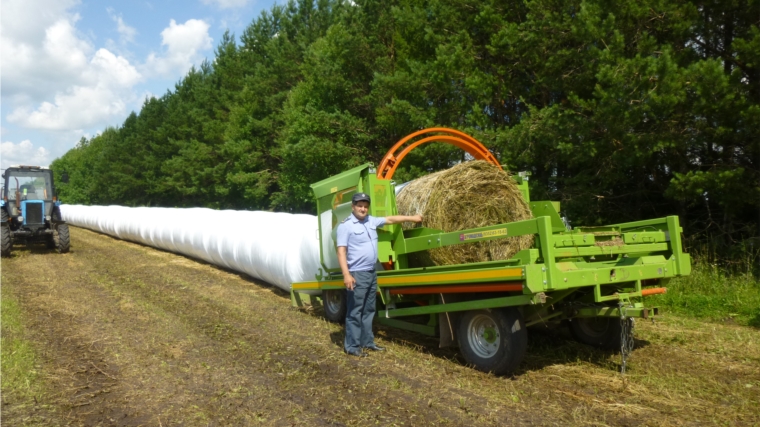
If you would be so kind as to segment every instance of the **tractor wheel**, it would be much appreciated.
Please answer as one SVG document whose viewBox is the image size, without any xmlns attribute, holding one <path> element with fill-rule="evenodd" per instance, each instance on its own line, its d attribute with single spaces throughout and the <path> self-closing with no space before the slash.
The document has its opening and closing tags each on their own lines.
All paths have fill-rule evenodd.
<svg viewBox="0 0 760 427">
<path fill-rule="evenodd" d="M 622 329 L 620 318 L 614 317 L 592 317 L 588 318 L 575 318 L 570 320 L 570 329 L 572 334 L 576 340 L 582 343 L 603 349 L 612 350 L 620 350 L 621 347 Z M 632 323 L 634 323 L 632 317 L 625 320 L 629 323 L 628 331 L 633 331 Z"/>
<path fill-rule="evenodd" d="M 60 209 L 57 206 L 53 208 L 52 215 L 52 220 L 50 223 L 51 227 L 54 233 L 47 236 L 46 244 L 47 248 L 53 250 L 57 250 L 57 242 L 55 229 L 57 226 L 57 222 L 61 220 Z"/>
<path fill-rule="evenodd" d="M 10 226 L 8 222 L 8 215 L 6 211 L 2 209 L 2 222 L 0 225 L 1 241 L 0 250 L 0 254 L 4 257 L 10 257 L 12 248 L 12 240 L 11 235 Z"/>
<path fill-rule="evenodd" d="M 322 299 L 325 318 L 334 323 L 344 323 L 345 321 L 347 307 L 346 300 L 346 290 L 322 290 Z"/>
<path fill-rule="evenodd" d="M 467 311 L 460 319 L 457 331 L 457 338 L 461 353 L 467 362 L 472 365 L 478 370 L 499 375 L 514 372 L 519 366 L 525 354 L 527 346 L 527 331 L 520 311 L 514 308 Z"/>
<path fill-rule="evenodd" d="M 59 224 L 54 226 L 53 231 L 53 235 L 54 249 L 59 253 L 68 253 L 70 249 L 70 238 L 68 224 Z"/>
</svg>

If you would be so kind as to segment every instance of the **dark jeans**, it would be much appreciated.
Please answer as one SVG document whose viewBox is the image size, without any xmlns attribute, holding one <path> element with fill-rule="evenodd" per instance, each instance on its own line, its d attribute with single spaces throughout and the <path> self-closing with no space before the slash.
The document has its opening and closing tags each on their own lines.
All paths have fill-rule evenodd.
<svg viewBox="0 0 760 427">
<path fill-rule="evenodd" d="M 371 346 L 374 342 L 374 337 L 372 331 L 372 324 L 376 309 L 377 276 L 375 271 L 370 272 L 350 272 L 356 281 L 353 291 L 347 290 L 347 308 L 345 326 L 346 331 L 345 336 L 344 349 L 347 351 L 356 350 L 364 347 Z"/>
</svg>

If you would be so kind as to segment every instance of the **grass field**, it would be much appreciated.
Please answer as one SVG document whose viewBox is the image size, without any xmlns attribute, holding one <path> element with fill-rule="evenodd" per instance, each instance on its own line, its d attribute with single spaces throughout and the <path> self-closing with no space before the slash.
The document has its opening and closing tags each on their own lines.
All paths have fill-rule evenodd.
<svg viewBox="0 0 760 427">
<path fill-rule="evenodd" d="M 2 391 L 12 394 L 19 403 L 9 409 L 3 404 L 2 416 L 6 419 L 16 419 L 24 425 L 53 425 L 57 423 L 47 423 L 51 419 L 45 415 L 51 411 L 56 411 L 56 407 L 47 402 L 46 398 L 50 393 L 47 382 L 40 378 L 41 361 L 35 349 L 36 345 L 26 334 L 23 322 L 24 317 L 18 304 L 14 297 L 7 292 L 3 292 L 0 301 L 0 363 L 2 371 L 1 384 Z"/>
<path fill-rule="evenodd" d="M 189 259 L 72 227 L 72 252 L 63 256 L 40 249 L 19 249 L 11 259 L 2 259 L 2 400 L 3 426 L 102 425 L 133 426 L 360 425 L 544 425 L 613 426 L 760 425 L 760 328 L 751 326 L 754 316 L 739 305 L 731 306 L 738 316 L 723 316 L 714 310 L 673 312 L 668 306 L 656 322 L 636 322 L 636 347 L 624 376 L 619 373 L 620 356 L 576 343 L 563 327 L 555 330 L 530 329 L 528 355 L 516 376 L 498 377 L 466 368 L 455 349 L 439 349 L 435 340 L 395 329 L 378 328 L 378 341 L 390 350 L 362 360 L 346 356 L 341 352 L 342 327 L 325 321 L 318 310 L 299 311 L 291 308 L 288 295 L 249 278 Z"/>
<path fill-rule="evenodd" d="M 668 290 L 666 294 L 653 297 L 650 301 L 663 307 L 669 312 L 695 318 L 721 322 L 728 321 L 760 328 L 760 280 L 753 275 L 750 268 L 744 268 L 732 274 L 727 273 L 716 265 L 710 264 L 697 257 L 695 261 L 692 275 L 672 280 L 668 285 Z"/>
</svg>

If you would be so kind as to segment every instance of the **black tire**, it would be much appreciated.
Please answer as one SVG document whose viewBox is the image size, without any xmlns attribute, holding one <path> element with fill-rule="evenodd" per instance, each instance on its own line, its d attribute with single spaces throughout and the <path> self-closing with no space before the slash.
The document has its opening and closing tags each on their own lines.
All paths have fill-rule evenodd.
<svg viewBox="0 0 760 427">
<path fill-rule="evenodd" d="M 621 346 L 621 338 L 622 327 L 620 318 L 616 317 L 592 317 L 590 318 L 575 318 L 570 320 L 570 329 L 572 334 L 576 340 L 582 343 L 599 348 L 609 350 L 620 350 Z M 633 319 L 627 317 L 629 324 L 628 331 L 633 331 Z"/>
<path fill-rule="evenodd" d="M 68 224 L 58 224 L 53 226 L 53 239 L 55 246 L 55 250 L 59 253 L 68 253 L 70 249 L 70 236 L 69 231 Z"/>
<path fill-rule="evenodd" d="M 10 226 L 8 222 L 8 215 L 6 211 L 2 209 L 0 229 L 1 240 L 0 243 L 0 255 L 3 257 L 10 257 L 12 249 L 12 240 L 11 235 Z"/>
<path fill-rule="evenodd" d="M 55 228 L 57 227 L 57 223 L 61 221 L 61 217 L 59 207 L 55 206 L 52 212 L 50 224 L 53 233 L 47 236 L 46 243 L 47 248 L 53 250 L 57 250 L 57 242 L 55 234 Z"/>
<path fill-rule="evenodd" d="M 334 323 L 344 323 L 345 321 L 347 307 L 346 302 L 346 290 L 322 290 L 322 300 L 325 318 Z"/>
<path fill-rule="evenodd" d="M 471 311 L 466 312 L 460 319 L 457 329 L 457 339 L 461 353 L 467 362 L 478 370 L 499 375 L 510 373 L 517 370 L 524 357 L 527 346 L 527 331 L 520 311 L 515 308 L 502 308 Z"/>
</svg>

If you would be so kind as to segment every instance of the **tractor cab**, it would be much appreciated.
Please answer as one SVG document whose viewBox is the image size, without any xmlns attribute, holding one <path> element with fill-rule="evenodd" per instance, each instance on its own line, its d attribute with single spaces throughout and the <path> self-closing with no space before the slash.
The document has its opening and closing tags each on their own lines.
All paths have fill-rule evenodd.
<svg viewBox="0 0 760 427">
<path fill-rule="evenodd" d="M 25 228 L 31 231 L 45 227 L 46 221 L 50 221 L 54 206 L 55 199 L 54 195 L 53 174 L 51 170 L 47 168 L 32 166 L 12 166 L 5 170 L 2 197 L 12 224 L 12 228 Z"/>
</svg>

